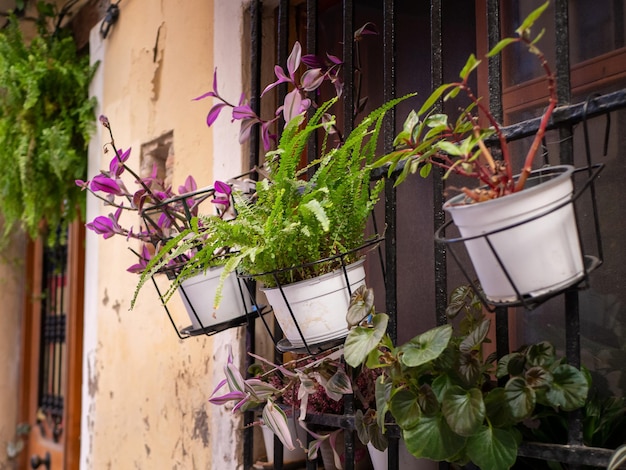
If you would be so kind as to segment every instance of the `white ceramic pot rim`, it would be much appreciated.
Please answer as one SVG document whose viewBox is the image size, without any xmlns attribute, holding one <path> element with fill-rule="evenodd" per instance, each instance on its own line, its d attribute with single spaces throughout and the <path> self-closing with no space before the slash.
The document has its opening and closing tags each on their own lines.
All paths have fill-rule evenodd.
<svg viewBox="0 0 626 470">
<path fill-rule="evenodd" d="M 570 179 L 575 169 L 573 165 L 557 165 L 547 167 L 532 171 L 523 190 L 518 192 L 494 199 L 477 203 L 471 203 L 464 194 L 460 194 L 452 198 L 444 203 L 443 208 L 447 210 L 452 207 L 455 211 L 471 210 L 471 208 L 479 206 L 493 209 L 502 205 L 508 205 L 513 200 L 517 198 L 528 197 L 529 195 L 549 187 L 557 186 L 565 179 Z M 519 174 L 513 178 L 517 181 Z"/>
<path fill-rule="evenodd" d="M 477 214 L 482 214 L 480 225 L 487 226 L 495 223 L 499 227 L 489 230 L 482 230 L 480 234 L 463 238 L 465 241 L 483 237 L 508 230 L 516 226 L 538 219 L 571 203 L 572 188 L 571 177 L 574 171 L 574 167 L 570 165 L 558 165 L 532 171 L 525 188 L 521 191 L 498 198 L 478 203 L 462 203 L 467 199 L 464 194 L 460 194 L 445 202 L 443 208 L 453 215 L 455 225 L 460 226 L 477 227 L 475 222 Z M 520 212 L 513 207 L 524 207 L 519 205 L 526 201 L 533 200 L 538 201 L 546 192 L 551 194 L 552 204 L 540 203 L 545 208 L 540 211 L 531 208 L 532 213 L 525 219 L 523 215 L 524 211 Z M 509 214 L 513 219 L 510 223 L 506 223 L 506 219 L 501 219 L 501 214 Z"/>
<path fill-rule="evenodd" d="M 262 292 L 288 288 L 289 289 L 293 287 L 297 288 L 301 286 L 318 284 L 330 278 L 335 276 L 338 271 L 342 271 L 343 269 L 340 265 L 340 267 L 330 272 L 321 275 L 295 282 L 278 286 L 272 287 L 261 287 L 260 289 Z M 365 259 L 364 257 L 354 262 L 343 265 L 348 272 L 351 270 L 364 263 Z"/>
</svg>

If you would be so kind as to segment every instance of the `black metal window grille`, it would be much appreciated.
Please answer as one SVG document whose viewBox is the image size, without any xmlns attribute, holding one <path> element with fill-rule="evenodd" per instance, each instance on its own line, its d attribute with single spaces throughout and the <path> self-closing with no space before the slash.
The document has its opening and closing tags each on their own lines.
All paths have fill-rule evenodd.
<svg viewBox="0 0 626 470">
<path fill-rule="evenodd" d="M 55 246 L 45 247 L 43 255 L 41 285 L 41 308 L 40 375 L 38 391 L 38 422 L 45 420 L 52 431 L 54 441 L 59 441 L 63 427 L 64 398 L 65 394 L 64 383 L 66 372 L 64 368 L 66 349 L 67 294 L 67 247 L 65 243 L 59 242 Z"/>
<path fill-rule="evenodd" d="M 345 99 L 343 103 L 344 128 L 347 133 L 352 126 L 354 49 L 352 35 L 363 19 L 363 11 L 376 9 L 381 39 L 379 70 L 372 81 L 378 81 L 384 101 L 418 88 L 425 95 L 459 70 L 458 57 L 464 58 L 476 49 L 473 40 L 464 44 L 475 32 L 474 20 L 486 24 L 488 47 L 493 46 L 501 36 L 503 9 L 499 0 L 415 2 L 411 0 L 347 0 L 339 1 L 305 0 L 299 1 L 279 0 L 274 15 L 277 44 L 273 63 L 285 64 L 295 34 L 304 37 L 303 46 L 306 53 L 323 53 L 321 46 L 326 31 L 320 31 L 321 16 L 334 8 L 330 23 L 334 20 L 344 62 Z M 575 163 L 575 127 L 585 119 L 604 115 L 626 107 L 626 90 L 621 90 L 593 98 L 586 104 L 565 106 L 573 101 L 570 69 L 570 22 L 581 18 L 570 18 L 571 1 L 553 0 L 554 51 L 550 54 L 555 58 L 560 108 L 553 119 L 560 163 Z M 390 316 L 389 334 L 399 340 L 398 324 L 405 316 L 399 295 L 406 272 L 397 260 L 405 246 L 400 237 L 406 191 L 387 184 L 382 208 L 386 231 L 385 268 L 387 276 L 383 307 Z M 443 209 L 445 187 L 439 178 L 432 178 L 429 210 L 418 209 L 420 220 L 430 219 L 423 231 L 430 240 L 428 264 L 433 267 L 428 285 L 433 290 L 425 303 L 433 314 L 432 323 L 440 324 L 446 321 L 445 310 L 449 287 L 454 287 L 457 276 L 450 268 L 445 246 L 432 242 L 432 232 L 445 222 Z M 571 413 L 567 445 L 547 444 L 522 444 L 518 455 L 568 463 L 571 469 L 584 465 L 606 465 L 610 451 L 582 446 L 582 421 L 580 413 Z M 268 61 L 261 46 L 264 27 L 269 27 L 262 21 L 265 6 L 261 0 L 252 0 L 250 4 L 250 77 L 251 106 L 259 113 L 262 64 Z M 572 289 L 566 291 L 557 304 L 564 318 L 564 348 L 569 362 L 578 366 L 581 362 L 581 332 L 579 291 Z M 497 118 L 503 118 L 503 59 L 496 57 L 489 60 L 487 85 L 490 106 Z M 407 10 L 419 10 L 425 22 L 413 25 L 411 51 L 420 68 L 411 85 L 405 70 L 414 64 L 400 61 L 406 59 L 406 51 L 399 47 L 407 32 L 401 30 L 401 20 Z M 496 344 L 499 355 L 508 352 L 510 337 L 510 310 L 500 307 L 495 310 Z M 507 127 L 509 140 L 522 139 L 534 131 L 538 124 L 536 119 L 528 119 Z M 314 416 L 315 422 L 351 429 L 354 421 L 349 403 L 343 416 Z M 384 150 L 390 150 L 398 123 L 405 116 L 399 111 L 388 115 L 383 132 Z M 398 445 L 399 434 L 390 427 L 389 470 L 399 469 Z M 345 469 L 354 469 L 354 435 L 347 431 Z M 259 136 L 253 132 L 249 162 L 251 168 L 260 163 Z M 244 443 L 244 468 L 252 467 L 252 434 L 248 429 Z M 617 21 L 614 48 L 623 47 L 623 20 Z M 305 32 L 290 30 L 292 17 L 304 16 Z M 282 448 L 276 445 L 274 468 L 281 469 Z M 483 6 L 485 17 L 473 18 L 479 4 Z M 623 13 L 624 5 L 619 1 L 611 3 L 613 9 Z M 448 31 L 459 26 L 462 34 L 455 36 Z M 279 90 L 279 100 L 287 91 L 283 85 Z M 308 462 L 307 469 L 317 468 L 315 462 Z M 585 90 L 591 94 L 594 90 L 592 86 Z M 413 284 L 420 285 L 419 278 Z"/>
</svg>

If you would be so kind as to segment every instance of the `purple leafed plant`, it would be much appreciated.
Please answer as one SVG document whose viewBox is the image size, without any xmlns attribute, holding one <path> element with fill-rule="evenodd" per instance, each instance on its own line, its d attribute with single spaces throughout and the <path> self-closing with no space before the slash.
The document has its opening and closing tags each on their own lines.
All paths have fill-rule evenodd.
<svg viewBox="0 0 626 470">
<path fill-rule="evenodd" d="M 212 188 L 198 189 L 195 179 L 191 176 L 187 177 L 184 184 L 176 191 L 159 176 L 156 163 L 148 176 L 140 177 L 127 163 L 131 155 L 131 149 L 123 150 L 116 147 L 109 121 L 106 116 L 100 116 L 100 122 L 109 132 L 111 140 L 105 147 L 105 151 L 114 153 L 107 170 L 103 170 L 88 181 L 76 180 L 78 186 L 92 194 L 115 210 L 105 216 L 100 214 L 85 226 L 107 240 L 115 235 L 143 242 L 139 252 L 134 251 L 139 261 L 128 268 L 129 272 L 142 273 L 153 256 L 169 239 L 191 229 L 191 220 L 198 215 L 199 205 L 207 199 L 212 201 L 218 216 L 223 217 L 232 212 L 231 207 L 231 185 L 217 180 Z M 137 215 L 137 226 L 132 225 L 127 228 L 121 222 L 123 212 Z M 171 266 L 189 259 L 194 253 L 187 252 L 170 261 Z M 127 173 L 134 179 L 135 186 L 130 190 L 122 178 Z"/>
</svg>

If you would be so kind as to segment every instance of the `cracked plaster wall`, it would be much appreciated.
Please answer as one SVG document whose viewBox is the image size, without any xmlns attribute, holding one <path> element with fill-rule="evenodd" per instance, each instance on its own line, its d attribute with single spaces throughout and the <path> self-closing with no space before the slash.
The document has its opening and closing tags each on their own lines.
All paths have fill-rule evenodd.
<svg viewBox="0 0 626 470">
<path fill-rule="evenodd" d="M 22 285 L 24 276 L 25 239 L 23 233 L 11 240 L 7 248 L 0 256 L 0 294 L 3 298 L 0 309 L 0 470 L 8 464 L 6 448 L 7 442 L 14 441 L 17 422 L 21 332 L 21 326 L 23 310 L 23 300 L 24 290 Z"/>
<path fill-rule="evenodd" d="M 241 468 L 240 420 L 208 404 L 207 399 L 221 378 L 226 343 L 233 345 L 237 358 L 241 358 L 243 331 L 237 328 L 215 336 L 178 340 L 150 284 L 143 289 L 133 310 L 128 311 L 138 277 L 124 271 L 134 260 L 125 240 L 102 240 L 89 233 L 87 241 L 87 256 L 81 469 L 134 468 L 184 469 Z M 241 170 L 241 152 L 236 132 L 229 129 L 211 130 L 205 126 L 205 117 L 211 104 L 209 100 L 195 102 L 191 99 L 211 89 L 214 65 L 219 65 L 225 95 L 238 97 L 241 89 L 241 70 L 242 2 L 215 0 L 135 0 L 120 3 L 120 19 L 103 42 L 97 33 L 98 26 L 91 32 L 91 59 L 102 62 L 91 90 L 100 100 L 100 112 L 109 118 L 118 148 L 133 147 L 129 162 L 138 169 L 141 144 L 173 131 L 174 159 L 171 166 L 174 188 L 182 183 L 188 174 L 193 174 L 200 187 L 212 184 L 213 179 L 238 174 Z M 102 147 L 107 140 L 100 128 L 90 147 L 90 176 L 108 166 L 109 158 L 102 155 Z M 172 307 L 179 327 L 190 323 L 176 297 Z M 92 199 L 88 205 L 88 219 L 110 212 Z M 127 220 L 127 226 L 138 222 Z"/>
</svg>

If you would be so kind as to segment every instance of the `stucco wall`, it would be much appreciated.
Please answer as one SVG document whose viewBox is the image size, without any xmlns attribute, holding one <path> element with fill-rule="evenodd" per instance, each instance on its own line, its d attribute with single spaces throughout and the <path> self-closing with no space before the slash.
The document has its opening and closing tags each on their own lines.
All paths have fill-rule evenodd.
<svg viewBox="0 0 626 470">
<path fill-rule="evenodd" d="M 0 305 L 0 470 L 7 462 L 6 446 L 8 442 L 14 441 L 17 422 L 18 406 L 19 366 L 21 335 L 21 322 L 23 311 L 23 289 L 25 240 L 24 235 L 20 233 L 9 245 L 0 257 L 0 297 L 2 301 Z"/>
<path fill-rule="evenodd" d="M 125 240 L 102 240 L 89 232 L 87 242 L 87 258 L 81 452 L 81 469 L 125 468 L 232 469 L 241 467 L 240 421 L 207 403 L 209 395 L 220 379 L 221 367 L 225 360 L 225 344 L 231 344 L 240 358 L 243 332 L 240 328 L 214 336 L 178 340 L 150 284 L 143 289 L 134 310 L 128 311 L 138 277 L 124 271 L 134 260 Z M 191 172 L 200 186 L 210 185 L 214 178 L 231 176 L 241 171 L 241 151 L 237 141 L 237 131 L 227 126 L 210 131 L 205 124 L 205 116 L 211 104 L 209 100 L 197 102 L 191 100 L 211 88 L 216 55 L 220 62 L 221 86 L 227 95 L 238 97 L 241 87 L 242 1 L 171 0 L 134 0 L 120 3 L 120 19 L 104 41 L 94 28 L 90 43 L 92 59 L 102 61 L 91 91 L 100 101 L 100 113 L 107 115 L 113 128 L 117 147 L 134 149 L 129 163 L 138 165 L 140 145 L 173 130 L 174 146 L 173 184 L 176 188 Z M 102 146 L 109 140 L 100 128 L 90 147 L 90 177 L 108 165 L 109 157 L 102 156 Z M 108 211 L 91 198 L 88 205 L 88 220 Z M 187 326 L 182 315 L 179 326 Z M 172 305 L 177 313 L 180 306 Z"/>
</svg>

